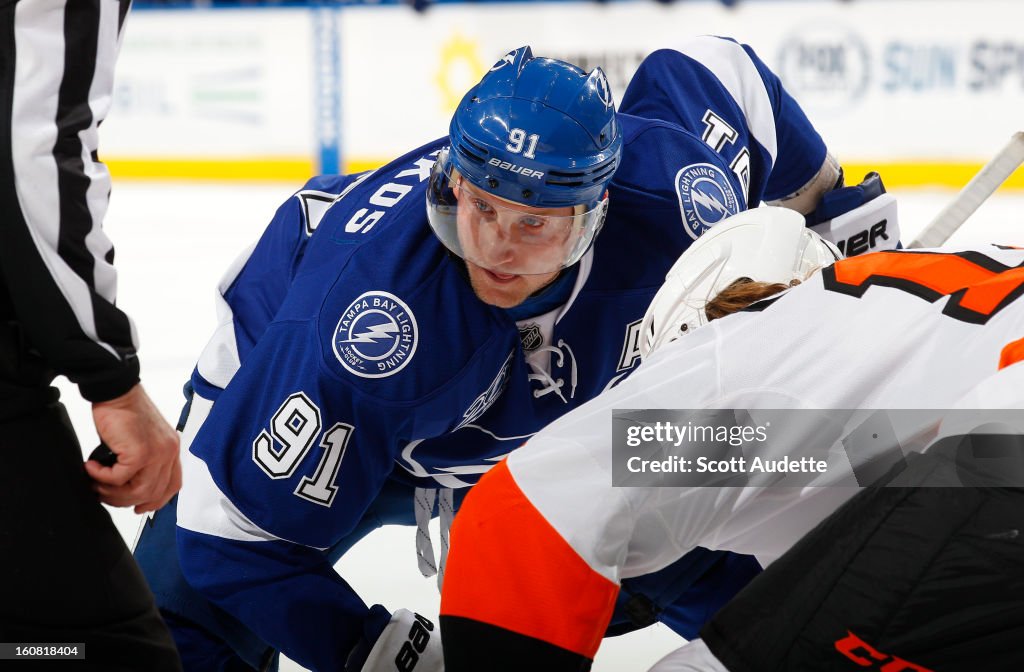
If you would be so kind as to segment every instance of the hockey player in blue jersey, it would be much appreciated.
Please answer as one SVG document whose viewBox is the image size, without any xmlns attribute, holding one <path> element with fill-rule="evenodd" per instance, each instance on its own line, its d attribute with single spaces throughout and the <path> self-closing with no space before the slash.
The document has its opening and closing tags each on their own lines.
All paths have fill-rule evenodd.
<svg viewBox="0 0 1024 672">
<path fill-rule="evenodd" d="M 606 77 L 518 49 L 503 57 L 463 99 L 452 120 L 449 136 L 414 150 L 370 174 L 316 177 L 280 208 L 258 243 L 233 266 L 220 285 L 220 325 L 200 357 L 189 385 L 194 392 L 182 429 L 184 486 L 179 499 L 146 524 L 136 553 L 177 640 L 186 668 L 205 670 L 261 669 L 275 649 L 313 670 L 343 670 L 440 669 L 440 647 L 434 626 L 405 610 L 366 605 L 331 565 L 369 530 L 387 523 L 419 524 L 419 563 L 425 574 L 443 570 L 444 531 L 466 488 L 524 439 L 626 376 L 639 361 L 639 325 L 645 309 L 678 254 L 711 225 L 761 201 L 781 202 L 810 215 L 827 237 L 844 238 L 875 227 L 875 246 L 896 245 L 894 203 L 875 184 L 841 189 L 841 172 L 801 110 L 751 50 L 727 39 L 699 38 L 681 51 L 658 51 L 643 63 L 617 114 Z M 691 633 L 758 570 L 748 557 L 696 551 L 651 580 L 624 586 L 618 632 L 661 618 L 685 635 Z M 442 519 L 442 557 L 436 559 L 425 523 L 438 510 Z"/>
</svg>

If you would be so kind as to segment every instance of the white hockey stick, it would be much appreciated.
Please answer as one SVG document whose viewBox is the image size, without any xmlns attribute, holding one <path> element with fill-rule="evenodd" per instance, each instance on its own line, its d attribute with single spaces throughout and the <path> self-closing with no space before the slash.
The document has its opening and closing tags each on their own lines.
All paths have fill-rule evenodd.
<svg viewBox="0 0 1024 672">
<path fill-rule="evenodd" d="M 1012 136 L 1008 144 L 978 172 L 951 202 L 908 244 L 907 248 L 925 248 L 938 247 L 947 241 L 966 220 L 1024 161 L 1024 132 L 1019 131 Z"/>
</svg>

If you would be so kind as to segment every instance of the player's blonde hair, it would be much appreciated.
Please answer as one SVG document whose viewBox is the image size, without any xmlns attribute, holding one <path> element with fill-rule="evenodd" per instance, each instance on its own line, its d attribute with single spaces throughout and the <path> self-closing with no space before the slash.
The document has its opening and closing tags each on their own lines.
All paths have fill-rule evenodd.
<svg viewBox="0 0 1024 672">
<path fill-rule="evenodd" d="M 759 282 L 746 277 L 742 277 L 735 280 L 706 304 L 704 311 L 709 321 L 717 319 L 742 310 L 756 302 L 773 296 L 790 287 L 800 284 L 800 280 L 793 280 L 790 284 Z"/>
</svg>

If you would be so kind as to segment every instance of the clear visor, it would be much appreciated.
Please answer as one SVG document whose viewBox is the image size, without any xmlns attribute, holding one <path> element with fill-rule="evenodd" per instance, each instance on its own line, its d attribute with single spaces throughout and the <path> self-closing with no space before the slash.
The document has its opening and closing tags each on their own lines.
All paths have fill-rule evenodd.
<svg viewBox="0 0 1024 672">
<path fill-rule="evenodd" d="M 442 156 L 433 168 L 427 195 L 428 218 L 435 234 L 447 248 L 468 262 L 496 273 L 515 275 L 532 275 L 552 273 L 576 263 L 588 248 L 603 223 L 607 198 L 591 208 L 579 205 L 556 208 L 540 208 L 521 205 L 494 196 L 470 183 Z"/>
</svg>

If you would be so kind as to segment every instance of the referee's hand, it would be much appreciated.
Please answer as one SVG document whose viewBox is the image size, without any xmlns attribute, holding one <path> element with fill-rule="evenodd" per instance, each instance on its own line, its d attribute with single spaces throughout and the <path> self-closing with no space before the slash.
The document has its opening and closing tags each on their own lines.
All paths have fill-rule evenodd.
<svg viewBox="0 0 1024 672">
<path fill-rule="evenodd" d="M 107 401 L 93 404 L 93 417 L 100 438 L 116 455 L 116 462 L 109 467 L 91 459 L 85 463 L 86 472 L 94 481 L 94 488 L 103 503 L 118 507 L 133 506 L 136 513 L 144 513 L 162 508 L 181 487 L 181 468 L 178 451 L 179 444 L 178 435 L 162 416 L 139 384 L 120 397 Z"/>
</svg>

